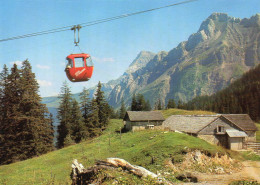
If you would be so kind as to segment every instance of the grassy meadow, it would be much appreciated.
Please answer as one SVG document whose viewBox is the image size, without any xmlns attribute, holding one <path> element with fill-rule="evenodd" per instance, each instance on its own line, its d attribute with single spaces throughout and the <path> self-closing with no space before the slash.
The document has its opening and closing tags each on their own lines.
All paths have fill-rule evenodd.
<svg viewBox="0 0 260 185">
<path fill-rule="evenodd" d="M 123 120 L 112 119 L 110 122 L 108 127 L 100 137 L 89 140 L 58 150 L 46 154 L 41 156 L 7 165 L 0 166 L 0 184 L 20 184 L 71 184 L 70 176 L 72 160 L 76 159 L 86 167 L 92 166 L 96 160 L 101 160 L 110 157 L 115 157 L 122 158 L 133 164 L 142 166 L 153 172 L 157 173 L 158 170 L 165 170 L 165 160 L 171 158 L 181 159 L 181 156 L 187 151 L 198 149 L 211 154 L 228 152 L 232 156 L 239 156 L 239 153 L 229 151 L 217 146 L 210 144 L 203 140 L 188 135 L 171 132 L 167 132 L 156 130 L 148 130 L 136 132 L 130 132 L 122 134 L 118 132 L 123 125 Z M 187 113 L 187 111 L 175 109 L 162 111 L 165 117 L 174 114 Z M 140 179 L 130 174 L 123 177 L 128 182 L 138 182 Z M 113 175 L 121 178 L 122 174 L 116 171 Z"/>
</svg>

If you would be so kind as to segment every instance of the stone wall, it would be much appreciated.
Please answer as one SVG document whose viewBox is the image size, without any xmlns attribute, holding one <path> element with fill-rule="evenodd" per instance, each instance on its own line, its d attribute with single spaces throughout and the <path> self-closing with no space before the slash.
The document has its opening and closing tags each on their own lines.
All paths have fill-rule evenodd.
<svg viewBox="0 0 260 185">
<path fill-rule="evenodd" d="M 216 135 L 198 135 L 197 137 L 206 141 L 212 144 L 218 144 L 219 141 L 218 140 L 215 136 Z"/>
<path fill-rule="evenodd" d="M 254 131 L 248 131 L 246 132 L 248 136 L 249 137 L 246 137 L 245 141 L 248 142 L 256 142 L 256 132 Z"/>
</svg>

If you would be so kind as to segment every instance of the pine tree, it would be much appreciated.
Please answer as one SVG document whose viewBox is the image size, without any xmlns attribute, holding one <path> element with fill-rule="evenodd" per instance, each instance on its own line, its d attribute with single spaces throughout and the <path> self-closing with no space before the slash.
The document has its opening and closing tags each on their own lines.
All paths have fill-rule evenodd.
<svg viewBox="0 0 260 185">
<path fill-rule="evenodd" d="M 27 139 L 23 142 L 27 143 L 22 147 L 22 143 L 21 146 L 22 150 L 28 152 L 26 158 L 36 155 L 39 155 L 47 152 L 53 149 L 53 138 L 49 136 L 53 135 L 53 131 L 50 124 L 50 120 L 46 117 L 48 113 L 47 108 L 44 104 L 41 103 L 41 98 L 38 94 L 39 86 L 35 78 L 35 74 L 32 73 L 32 69 L 30 64 L 28 60 L 25 60 L 22 65 L 20 84 L 21 84 L 21 93 L 20 112 L 23 116 L 23 117 L 20 123 L 24 126 L 23 135 L 20 139 L 21 142 L 23 138 Z"/>
<path fill-rule="evenodd" d="M 72 115 L 71 126 L 71 138 L 76 142 L 74 143 L 78 143 L 83 139 L 87 137 L 86 134 L 86 130 L 84 126 L 83 118 L 81 112 L 78 102 L 74 99 L 73 99 L 72 103 L 72 107 L 71 111 Z"/>
<path fill-rule="evenodd" d="M 107 125 L 109 121 L 110 113 L 111 113 L 110 108 L 104 96 L 104 92 L 101 89 L 102 86 L 100 82 L 99 81 L 98 86 L 95 96 L 95 100 L 97 104 L 98 112 L 98 116 L 101 130 L 102 129 L 104 129 Z"/>
<path fill-rule="evenodd" d="M 54 125 L 54 121 L 53 114 L 51 113 L 49 113 L 49 124 L 51 132 L 49 133 L 52 133 L 48 136 L 51 138 L 49 139 L 53 141 L 54 139 L 54 129 L 55 131 Z M 52 146 L 53 148 L 55 147 L 53 146 Z"/>
<path fill-rule="evenodd" d="M 119 110 L 115 111 L 114 109 L 111 109 L 112 113 L 111 111 L 111 117 L 109 118 L 114 119 L 119 119 L 120 117 L 120 111 Z"/>
<path fill-rule="evenodd" d="M 84 122 L 87 123 L 88 116 L 90 112 L 90 108 L 89 104 L 90 104 L 89 92 L 86 87 L 84 87 L 82 92 L 80 94 L 80 101 L 82 102 L 80 102 L 82 114 L 84 119 Z"/>
<path fill-rule="evenodd" d="M 62 86 L 60 96 L 59 94 L 60 102 L 58 109 L 58 113 L 57 117 L 60 123 L 58 127 L 57 147 L 60 148 L 64 147 L 64 141 L 68 134 L 70 134 L 71 127 L 72 113 L 71 115 L 72 106 L 71 101 L 72 101 L 70 88 L 69 87 L 66 81 L 65 81 Z"/>
<path fill-rule="evenodd" d="M 5 90 L 7 89 L 5 89 L 7 85 L 7 78 L 9 74 L 9 73 L 8 69 L 6 65 L 5 64 L 3 70 L 0 74 L 0 125 L 1 125 L 3 117 L 4 117 L 4 110 L 5 112 L 4 107 L 5 107 L 7 102 L 5 100 Z"/>
<path fill-rule="evenodd" d="M 88 133 L 88 128 L 87 128 L 89 125 L 89 116 L 91 112 L 91 102 L 89 96 L 89 91 L 84 87 L 82 92 L 80 94 L 80 101 L 81 99 L 80 106 L 83 118 L 84 125 L 85 129 L 84 127 L 84 132 L 83 134 L 85 139 L 89 137 L 90 137 L 90 133 Z"/>
<path fill-rule="evenodd" d="M 0 153 L 1 151 L 1 156 L 0 160 L 1 164 L 6 164 L 11 163 L 19 160 L 24 157 L 23 156 L 20 158 L 19 154 L 23 153 L 22 152 L 19 145 L 20 145 L 20 141 L 18 140 L 17 135 L 22 131 L 22 127 L 19 124 L 19 119 L 21 115 L 19 111 L 20 93 L 21 91 L 19 81 L 21 76 L 20 75 L 20 70 L 18 69 L 16 64 L 15 63 L 11 69 L 11 73 L 7 76 L 7 83 L 4 90 L 5 92 L 3 98 L 6 103 L 4 108 L 3 115 L 4 115 L 2 121 L 2 128 L 4 144 L 1 148 Z"/>
<path fill-rule="evenodd" d="M 137 106 L 137 102 L 135 94 L 133 94 L 131 105 L 131 111 L 137 111 L 138 110 Z"/>
<path fill-rule="evenodd" d="M 101 122 L 100 124 L 98 115 L 99 111 L 97 103 L 95 99 L 93 98 L 91 102 L 91 111 L 89 115 L 87 128 L 88 130 L 89 135 L 90 133 L 90 137 L 94 137 L 95 136 L 100 135 L 101 131 Z"/>
<path fill-rule="evenodd" d="M 5 84 L 3 89 L 2 100 L 3 106 L 4 108 L 1 128 L 3 132 L 2 138 L 4 142 L 0 149 L 3 153 L 0 152 L 1 159 L 0 163 L 4 164 L 26 159 L 38 155 L 45 153 L 53 149 L 53 129 L 50 124 L 50 120 L 45 116 L 48 112 L 46 107 L 41 102 L 41 98 L 38 94 L 39 86 L 32 71 L 31 66 L 28 60 L 23 62 L 22 69 L 18 69 L 16 63 L 11 70 L 11 74 L 7 75 Z"/>
<path fill-rule="evenodd" d="M 159 98 L 157 105 L 157 110 L 162 110 L 162 104 L 160 99 Z"/>
<path fill-rule="evenodd" d="M 167 109 L 172 108 L 176 108 L 176 105 L 174 99 L 170 99 L 168 100 Z"/>
<path fill-rule="evenodd" d="M 4 130 L 5 130 L 7 125 L 6 124 L 4 118 L 5 116 L 6 118 L 6 110 L 5 108 L 7 107 L 8 103 L 5 98 L 6 98 L 6 87 L 8 83 L 7 80 L 9 73 L 8 69 L 5 64 L 4 67 L 1 73 L 0 74 L 0 164 L 4 163 L 5 159 L 6 161 L 5 148 L 5 139 L 4 134 L 5 134 Z"/>
<path fill-rule="evenodd" d="M 143 95 L 142 94 L 138 94 L 137 97 L 137 111 L 143 111 L 145 109 L 145 105 L 146 103 Z"/>
<path fill-rule="evenodd" d="M 177 108 L 179 109 L 183 109 L 183 104 L 181 100 L 178 100 L 178 103 Z"/>
<path fill-rule="evenodd" d="M 64 144 L 63 142 L 64 147 L 69 146 L 75 144 L 75 141 L 72 139 L 70 134 L 68 134 L 64 140 Z"/>
<path fill-rule="evenodd" d="M 123 119 L 126 113 L 126 110 L 124 101 L 122 98 L 121 105 L 119 115 L 120 115 L 119 118 L 122 119 Z"/>
<path fill-rule="evenodd" d="M 145 103 L 145 106 L 144 111 L 151 111 L 151 106 L 149 101 L 148 99 Z"/>
</svg>

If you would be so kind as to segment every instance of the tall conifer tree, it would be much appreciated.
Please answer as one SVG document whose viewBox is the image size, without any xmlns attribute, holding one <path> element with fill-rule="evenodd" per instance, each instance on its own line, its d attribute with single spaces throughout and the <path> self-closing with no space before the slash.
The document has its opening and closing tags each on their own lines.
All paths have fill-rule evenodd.
<svg viewBox="0 0 260 185">
<path fill-rule="evenodd" d="M 49 114 L 45 105 L 41 103 L 41 98 L 38 93 L 39 89 L 39 86 L 35 78 L 35 74 L 32 73 L 32 69 L 30 64 L 28 60 L 25 60 L 22 66 L 20 84 L 21 82 L 21 93 L 20 112 L 23 116 L 20 123 L 24 126 L 23 131 L 24 133 L 20 140 L 21 142 L 23 138 L 27 139 L 23 142 L 26 143 L 22 149 L 28 151 L 28 157 L 31 157 L 31 155 L 37 155 L 45 153 L 53 149 L 53 138 L 49 136 L 53 135 L 53 130 L 50 123 L 52 121 L 45 117 Z"/>
<path fill-rule="evenodd" d="M 5 91 L 3 99 L 4 99 L 6 103 L 3 112 L 4 116 L 2 120 L 3 121 L 2 128 L 4 143 L 4 145 L 0 147 L 1 157 L 1 164 L 5 164 L 20 160 L 20 155 L 22 152 L 19 145 L 20 145 L 20 141 L 18 140 L 17 136 L 22 130 L 21 124 L 20 126 L 19 123 L 19 119 L 21 115 L 19 111 L 19 104 L 21 96 L 20 97 L 21 90 L 19 81 L 21 76 L 20 74 L 20 70 L 18 69 L 16 64 L 13 64 L 15 65 L 11 68 L 11 72 L 8 76 L 7 79 L 7 83 L 5 87 Z M 22 158 L 24 157 L 23 155 Z"/>
<path fill-rule="evenodd" d="M 70 133 L 72 116 L 71 112 L 72 108 L 72 105 L 71 100 L 72 102 L 71 92 L 67 82 L 66 81 L 63 84 L 62 88 L 61 86 L 61 92 L 59 96 L 60 100 L 60 103 L 58 109 L 58 113 L 57 117 L 60 123 L 58 127 L 58 134 L 57 143 L 57 147 L 60 148 L 64 147 L 64 141 L 68 134 L 69 135 Z"/>
<path fill-rule="evenodd" d="M 53 137 L 51 137 L 53 133 L 53 129 L 50 124 L 50 120 L 45 116 L 48 112 L 46 107 L 41 102 L 41 98 L 38 94 L 39 86 L 32 71 L 31 66 L 28 60 L 24 60 L 22 67 L 22 70 L 18 69 L 15 63 L 10 73 L 6 78 L 6 82 L 4 86 L 2 97 L 4 101 L 2 106 L 4 106 L 3 112 L 2 127 L 4 143 L 0 149 L 1 164 L 11 163 L 15 161 L 22 160 L 45 153 L 53 149 Z"/>
<path fill-rule="evenodd" d="M 86 132 L 84 126 L 83 118 L 82 115 L 78 102 L 74 99 L 73 99 L 72 103 L 72 107 L 71 114 L 72 112 L 71 129 L 71 138 L 77 143 L 78 143 L 84 138 L 86 138 Z"/>
<path fill-rule="evenodd" d="M 99 121 L 99 111 L 97 103 L 95 99 L 93 98 L 91 102 L 91 111 L 89 115 L 87 128 L 88 130 L 88 132 L 91 138 L 92 137 L 99 135 L 101 132 L 101 123 Z"/>
<path fill-rule="evenodd" d="M 144 110 L 147 111 L 151 111 L 151 109 L 152 109 L 149 101 L 148 99 L 145 103 L 145 107 Z"/>
<path fill-rule="evenodd" d="M 110 112 L 110 108 L 104 96 L 104 92 L 101 89 L 102 86 L 100 82 L 99 81 L 98 86 L 95 96 L 95 100 L 97 104 L 98 111 L 98 115 L 99 121 L 101 127 L 100 128 L 104 129 L 107 125 L 109 120 Z"/>
<path fill-rule="evenodd" d="M 84 132 L 84 138 L 86 138 L 90 137 L 90 133 L 87 131 L 89 131 L 88 127 L 92 127 L 89 118 L 91 111 L 91 102 L 89 96 L 89 91 L 85 88 L 87 87 L 84 87 L 82 92 L 80 94 L 80 100 L 81 100 L 80 104 L 80 108 L 82 113 L 84 125 L 85 129 L 84 130 L 85 134 Z"/>
<path fill-rule="evenodd" d="M 137 111 L 138 107 L 137 109 L 137 102 L 136 97 L 134 92 L 132 99 L 131 106 L 131 111 Z"/>
<path fill-rule="evenodd" d="M 176 105 L 174 99 L 170 99 L 168 100 L 167 109 L 172 108 L 176 108 Z"/>
<path fill-rule="evenodd" d="M 5 132 L 6 126 L 4 118 L 6 115 L 6 107 L 8 102 L 7 102 L 5 98 L 6 98 L 6 87 L 8 83 L 7 82 L 7 78 L 9 73 L 8 69 L 5 64 L 4 67 L 1 73 L 0 74 L 0 164 L 1 164 L 6 160 L 5 157 L 5 149 L 4 151 L 5 139 L 4 134 L 6 134 Z"/>
<path fill-rule="evenodd" d="M 126 113 L 126 110 L 124 101 L 122 98 L 121 105 L 119 115 L 120 115 L 119 118 L 122 119 L 123 119 Z"/>
<path fill-rule="evenodd" d="M 145 109 L 145 105 L 146 103 L 143 95 L 142 94 L 138 94 L 137 97 L 137 111 L 143 111 Z"/>
</svg>

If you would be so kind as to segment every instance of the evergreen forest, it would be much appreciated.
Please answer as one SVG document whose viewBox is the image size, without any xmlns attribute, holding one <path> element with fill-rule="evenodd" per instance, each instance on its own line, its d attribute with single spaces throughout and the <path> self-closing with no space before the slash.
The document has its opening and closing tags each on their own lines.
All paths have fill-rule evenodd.
<svg viewBox="0 0 260 185">
<path fill-rule="evenodd" d="M 16 64 L 9 70 L 5 64 L 0 74 L 0 164 L 7 164 L 23 160 L 44 154 L 50 151 L 54 150 L 54 136 L 53 115 L 49 113 L 46 105 L 41 103 L 42 99 L 39 94 L 39 87 L 31 66 L 28 60 L 25 59 L 20 70 Z M 108 123 L 113 110 L 109 105 L 104 97 L 104 93 L 101 89 L 100 81 L 93 100 L 89 98 L 89 92 L 85 87 L 80 94 L 80 100 L 73 99 L 70 88 L 66 80 L 61 88 L 59 97 L 60 101 L 59 105 L 57 118 L 59 123 L 57 130 L 58 133 L 56 147 L 61 148 L 101 135 Z"/>
<path fill-rule="evenodd" d="M 60 102 L 58 109 L 58 115 L 57 117 L 59 121 L 58 130 L 57 144 L 57 148 L 62 148 L 69 145 L 81 142 L 81 141 L 101 135 L 103 130 L 106 128 L 113 110 L 109 105 L 104 97 L 104 93 L 101 89 L 101 83 L 99 82 L 95 95 L 92 100 L 89 97 L 89 91 L 84 87 L 82 92 L 80 94 L 80 103 L 73 98 L 71 93 L 70 88 L 66 82 L 64 82 L 59 96 Z"/>
<path fill-rule="evenodd" d="M 25 60 L 19 70 L 16 64 L 9 70 L 5 64 L 0 76 L 0 164 L 6 164 L 26 159 L 46 153 L 49 151 L 53 150 L 53 142 L 54 132 L 52 115 L 48 113 L 46 106 L 41 103 L 41 98 L 38 93 L 39 89 L 39 86 L 36 80 L 30 64 L 28 60 Z"/>
<path fill-rule="evenodd" d="M 238 114 L 242 113 L 245 114 L 249 114 L 251 118 L 255 121 L 260 121 L 260 64 L 246 73 L 239 79 L 230 84 L 228 87 L 222 90 L 211 96 L 201 96 L 197 97 L 190 101 L 186 104 L 184 104 L 184 108 L 191 110 L 208 110 L 219 113 L 230 114 Z"/>
</svg>

